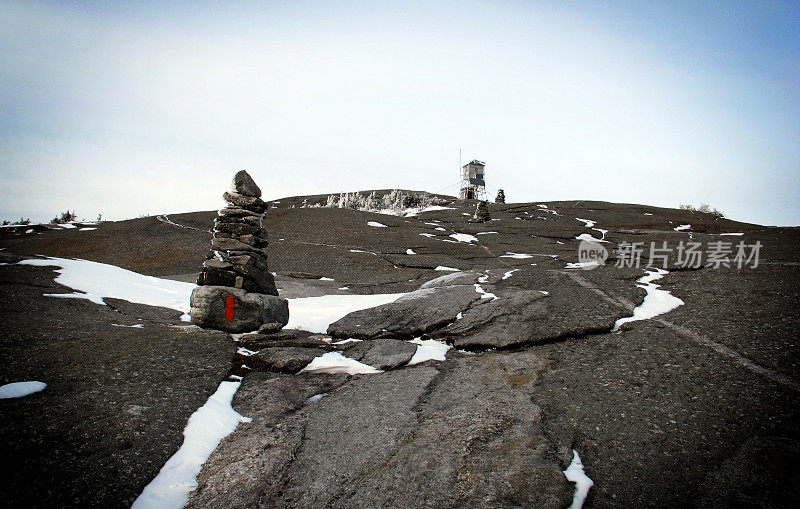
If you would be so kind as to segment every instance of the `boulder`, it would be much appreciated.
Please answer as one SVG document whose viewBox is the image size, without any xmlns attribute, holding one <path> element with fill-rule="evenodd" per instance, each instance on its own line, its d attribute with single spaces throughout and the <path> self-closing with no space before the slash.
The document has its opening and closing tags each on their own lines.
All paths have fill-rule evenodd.
<svg viewBox="0 0 800 509">
<path fill-rule="evenodd" d="M 240 333 L 254 331 L 265 323 L 277 322 L 285 326 L 289 319 L 288 300 L 276 296 L 257 293 L 247 293 L 245 290 L 223 286 L 215 286 L 203 285 L 193 290 L 190 301 L 191 305 L 190 315 L 193 323 L 205 328 L 211 328 L 234 333 Z M 226 318 L 226 306 L 228 297 L 233 297 L 233 315 L 231 321 Z"/>
</svg>

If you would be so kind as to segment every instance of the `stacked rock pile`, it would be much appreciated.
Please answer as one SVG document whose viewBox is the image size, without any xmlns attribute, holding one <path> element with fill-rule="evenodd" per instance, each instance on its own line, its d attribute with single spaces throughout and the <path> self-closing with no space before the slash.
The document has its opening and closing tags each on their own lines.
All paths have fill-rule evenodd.
<svg viewBox="0 0 800 509">
<path fill-rule="evenodd" d="M 504 191 L 503 189 L 499 189 L 496 196 L 495 203 L 502 204 L 506 203 L 505 202 L 505 196 Z"/>
<path fill-rule="evenodd" d="M 223 198 L 229 205 L 219 211 L 214 223 L 212 244 L 197 280 L 199 287 L 192 292 L 190 314 L 193 323 L 206 328 L 212 328 L 236 333 L 253 331 L 260 328 L 279 330 L 288 322 L 288 301 L 279 297 L 273 276 L 269 271 L 265 249 L 268 245 L 267 234 L 262 225 L 262 220 L 268 205 L 261 199 L 261 190 L 246 171 L 240 171 L 234 177 L 230 191 L 224 193 Z"/>
<path fill-rule="evenodd" d="M 476 210 L 474 217 L 476 221 L 484 222 L 490 220 L 490 214 L 488 208 L 487 201 L 479 201 L 477 205 Z"/>
</svg>

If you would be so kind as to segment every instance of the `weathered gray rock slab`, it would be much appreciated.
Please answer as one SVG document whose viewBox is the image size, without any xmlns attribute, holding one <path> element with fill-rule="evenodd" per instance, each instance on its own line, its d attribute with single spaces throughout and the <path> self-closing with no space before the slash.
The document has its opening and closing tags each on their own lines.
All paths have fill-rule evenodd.
<svg viewBox="0 0 800 509">
<path fill-rule="evenodd" d="M 367 340 L 357 343 L 345 351 L 344 355 L 381 370 L 387 370 L 396 368 L 409 362 L 417 350 L 417 345 L 401 340 L 383 338 L 381 339 Z"/>
<path fill-rule="evenodd" d="M 248 293 L 243 290 L 228 287 L 207 285 L 195 288 L 192 293 L 190 301 L 191 305 L 190 315 L 193 323 L 205 328 L 211 328 L 233 333 L 256 331 L 263 323 L 276 322 L 286 325 L 289 319 L 288 300 L 275 296 L 256 293 Z M 232 297 L 234 305 L 233 319 L 229 321 L 226 316 L 226 305 L 228 297 Z"/>
<path fill-rule="evenodd" d="M 455 320 L 458 313 L 466 309 L 474 302 L 481 298 L 473 286 L 453 286 L 451 287 L 429 288 L 417 290 L 394 302 L 376 307 L 353 312 L 330 325 L 327 334 L 336 338 L 346 338 L 369 339 L 381 337 L 392 337 L 402 339 L 411 339 L 422 334 L 441 327 Z"/>
<path fill-rule="evenodd" d="M 286 347 L 269 347 L 261 350 L 248 359 L 247 365 L 257 370 L 274 371 L 288 373 L 297 373 L 311 362 L 315 358 L 326 353 L 324 349 L 312 348 Z"/>
</svg>

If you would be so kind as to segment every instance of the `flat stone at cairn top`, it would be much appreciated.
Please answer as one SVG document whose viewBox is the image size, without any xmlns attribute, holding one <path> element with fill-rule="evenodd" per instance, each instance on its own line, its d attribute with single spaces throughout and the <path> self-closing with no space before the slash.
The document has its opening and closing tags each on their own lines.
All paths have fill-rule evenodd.
<svg viewBox="0 0 800 509">
<path fill-rule="evenodd" d="M 240 170 L 233 178 L 231 188 L 231 192 L 246 196 L 259 198 L 263 194 L 258 186 L 246 170 Z"/>
</svg>

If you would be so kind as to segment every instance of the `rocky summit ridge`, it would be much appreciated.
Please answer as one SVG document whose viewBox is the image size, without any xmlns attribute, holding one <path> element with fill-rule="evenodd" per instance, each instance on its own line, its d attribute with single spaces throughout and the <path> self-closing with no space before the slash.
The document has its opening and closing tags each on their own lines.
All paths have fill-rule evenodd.
<svg viewBox="0 0 800 509">
<path fill-rule="evenodd" d="M 326 194 L 264 201 L 246 178 L 223 197 L 232 214 L 210 211 L 98 223 L 95 228 L 0 230 L 0 297 L 4 329 L 2 381 L 41 380 L 49 385 L 36 395 L 0 401 L 0 424 L 6 432 L 0 455 L 20 459 L 2 485 L 7 507 L 129 506 L 181 445 L 187 420 L 223 381 L 242 381 L 231 405 L 246 417 L 205 462 L 188 507 L 567 507 L 576 487 L 562 474 L 578 451 L 593 485 L 584 507 L 793 507 L 798 495 L 794 474 L 800 451 L 799 416 L 800 230 L 738 222 L 692 211 L 590 201 L 487 203 L 485 220 L 475 220 L 478 202 L 437 195 L 434 206 L 390 214 L 337 206 Z M 94 260 L 174 282 L 195 283 L 198 263 L 210 246 L 215 255 L 202 267 L 204 286 L 287 299 L 292 311 L 283 329 L 232 335 L 183 323 L 180 311 L 105 297 L 104 305 L 82 298 L 53 298 L 51 294 L 76 294 L 56 267 L 19 264 L 37 255 Z M 326 318 L 303 311 L 315 298 L 356 299 L 383 294 L 403 295 L 382 304 Z M 653 290 L 665 290 L 683 303 L 663 314 L 614 327 L 620 318 L 631 316 Z M 577 248 L 590 235 L 610 252 L 605 267 L 582 270 Z M 370 366 L 377 374 L 324 373 L 311 364 L 324 355 Z M 738 243 L 761 246 L 758 266 L 738 267 L 734 260 Z M 662 253 L 672 247 L 659 279 L 643 283 L 650 257 Z M 678 249 L 697 242 L 704 261 L 698 267 L 679 263 Z M 641 243 L 641 265 L 624 265 L 621 243 Z M 423 192 L 382 190 L 360 194 L 388 202 Z M 727 263 L 709 263 L 707 254 L 730 248 Z M 437 344 L 444 355 L 417 356 Z"/>
</svg>

